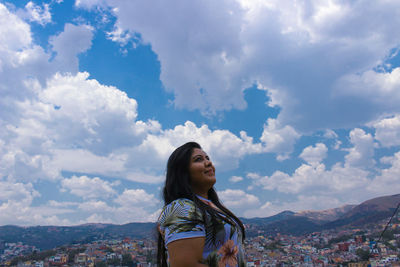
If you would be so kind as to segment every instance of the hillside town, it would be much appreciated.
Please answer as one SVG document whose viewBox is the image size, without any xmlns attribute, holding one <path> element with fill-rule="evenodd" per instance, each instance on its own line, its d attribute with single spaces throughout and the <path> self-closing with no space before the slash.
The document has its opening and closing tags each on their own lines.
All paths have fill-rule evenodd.
<svg viewBox="0 0 400 267">
<path fill-rule="evenodd" d="M 387 220 L 382 220 L 381 223 L 359 228 L 322 231 L 300 236 L 296 236 L 279 234 L 272 236 L 260 233 L 246 239 L 245 244 L 247 267 L 269 266 L 390 266 L 400 266 L 399 256 L 400 252 L 400 226 L 398 222 L 390 224 L 378 244 L 377 241 L 386 225 Z M 41 252 L 34 247 L 25 245 L 21 243 L 6 243 L 0 254 L 1 266 L 33 266 L 37 267 L 54 266 L 130 266 L 145 267 L 156 266 L 156 245 L 154 239 L 134 239 L 127 238 L 120 240 L 99 240 L 85 244 L 76 244 L 57 248 L 53 250 Z"/>
</svg>

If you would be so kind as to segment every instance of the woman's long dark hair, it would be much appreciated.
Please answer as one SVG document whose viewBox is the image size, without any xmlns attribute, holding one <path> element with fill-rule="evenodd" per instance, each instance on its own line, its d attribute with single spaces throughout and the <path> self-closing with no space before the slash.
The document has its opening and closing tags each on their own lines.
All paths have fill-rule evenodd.
<svg viewBox="0 0 400 267">
<path fill-rule="evenodd" d="M 229 218 L 226 218 L 219 215 L 216 210 L 212 208 L 199 199 L 194 193 L 191 186 L 191 181 L 189 171 L 189 167 L 192 153 L 194 148 L 201 149 L 201 146 L 195 142 L 189 142 L 177 148 L 170 156 L 167 164 L 166 179 L 163 193 L 164 205 L 167 205 L 173 201 L 180 198 L 184 198 L 192 200 L 197 208 L 199 208 L 202 214 L 204 223 L 206 220 L 206 213 L 210 215 L 212 224 L 215 222 L 217 217 L 226 221 L 231 224 L 232 224 L 231 218 L 241 227 L 243 241 L 245 237 L 245 230 L 242 222 L 233 213 L 220 203 L 218 196 L 214 188 L 209 189 L 208 194 L 208 199 L 212 201 L 220 210 L 227 214 Z M 157 263 L 159 267 L 167 267 L 166 252 L 164 240 L 160 232 L 158 232 L 158 240 Z M 212 236 L 216 236 L 214 232 Z"/>
</svg>

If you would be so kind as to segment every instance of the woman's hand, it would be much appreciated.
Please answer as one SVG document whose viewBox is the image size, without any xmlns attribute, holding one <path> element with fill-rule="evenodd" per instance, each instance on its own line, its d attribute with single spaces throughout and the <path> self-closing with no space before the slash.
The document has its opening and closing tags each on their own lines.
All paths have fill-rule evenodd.
<svg viewBox="0 0 400 267">
<path fill-rule="evenodd" d="M 167 245 L 168 249 L 170 266 L 173 267 L 206 267 L 207 265 L 201 263 L 205 240 L 205 237 L 198 237 L 192 238 L 180 239 L 172 242 Z"/>
</svg>

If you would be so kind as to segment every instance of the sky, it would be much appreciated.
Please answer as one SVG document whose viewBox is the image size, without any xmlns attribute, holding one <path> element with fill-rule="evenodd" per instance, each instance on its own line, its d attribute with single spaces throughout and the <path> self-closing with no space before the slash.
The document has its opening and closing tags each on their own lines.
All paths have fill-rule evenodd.
<svg viewBox="0 0 400 267">
<path fill-rule="evenodd" d="M 222 202 L 239 217 L 267 217 L 283 211 L 323 210 L 361 202 L 375 197 L 400 193 L 400 15 L 400 2 L 396 0 L 375 1 L 311 0 L 169 0 L 80 0 L 14 1 L 0 0 L 0 225 L 73 225 L 89 223 L 155 222 L 162 206 L 161 193 L 167 158 L 174 149 L 188 141 L 197 141 L 208 154 L 216 167 L 216 189 Z"/>
</svg>

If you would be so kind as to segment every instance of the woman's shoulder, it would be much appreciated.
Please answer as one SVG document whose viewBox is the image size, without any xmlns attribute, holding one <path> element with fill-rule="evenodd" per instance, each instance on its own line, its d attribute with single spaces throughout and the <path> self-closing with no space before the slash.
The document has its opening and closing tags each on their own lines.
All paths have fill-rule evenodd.
<svg viewBox="0 0 400 267">
<path fill-rule="evenodd" d="M 182 205 L 190 205 L 194 206 L 195 205 L 194 201 L 186 198 L 179 198 L 172 201 L 172 202 L 167 205 L 167 206 L 172 204 L 173 205 L 177 205 L 175 204 Z"/>
<path fill-rule="evenodd" d="M 171 220 L 171 218 L 177 218 L 198 219 L 200 215 L 199 212 L 200 212 L 196 207 L 195 203 L 192 200 L 184 198 L 179 198 L 166 205 L 162 210 L 158 220 L 158 223 L 162 225 L 166 222 Z"/>
</svg>

